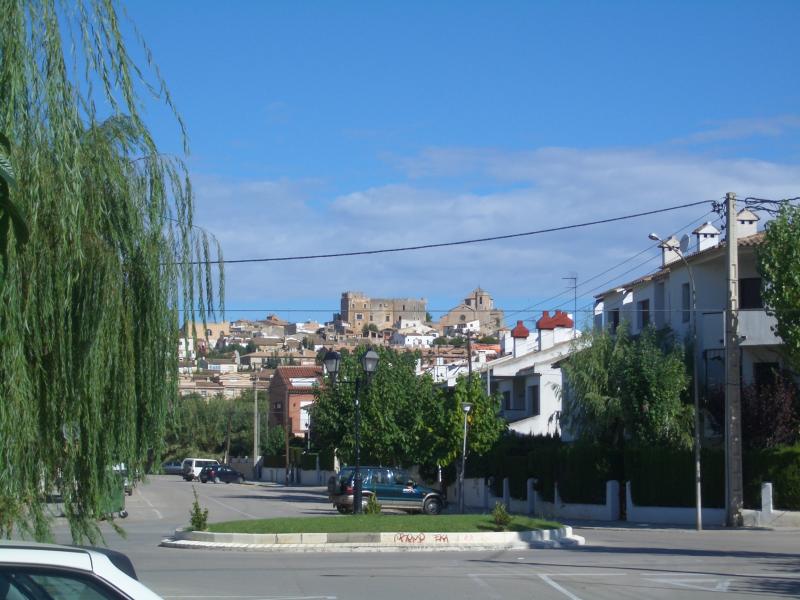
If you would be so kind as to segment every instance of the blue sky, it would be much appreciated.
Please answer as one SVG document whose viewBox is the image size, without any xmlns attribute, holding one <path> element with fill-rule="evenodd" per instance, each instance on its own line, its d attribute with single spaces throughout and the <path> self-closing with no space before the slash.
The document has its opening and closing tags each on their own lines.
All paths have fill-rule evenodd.
<svg viewBox="0 0 800 600">
<path fill-rule="evenodd" d="M 800 16 L 799 2 L 278 2 L 134 2 L 125 7 L 149 45 L 189 130 L 191 152 L 188 162 L 197 192 L 197 220 L 220 238 L 227 258 L 268 257 L 393 247 L 508 234 L 721 197 L 730 190 L 741 196 L 783 197 L 800 195 L 800 85 L 793 41 Z M 541 309 L 572 308 L 563 277 L 575 272 L 580 283 L 649 247 L 647 232 L 681 233 L 714 216 L 699 207 L 618 224 L 509 241 L 396 255 L 277 264 L 232 265 L 227 271 L 229 317 L 260 316 L 273 311 L 290 320 L 329 319 L 343 291 L 353 288 L 375 296 L 426 297 L 435 317 L 480 285 L 508 312 L 537 305 L 513 318 L 533 318 Z M 621 282 L 658 266 L 658 250 L 654 250 L 577 289 L 584 306 L 600 284 Z M 166 111 L 149 102 L 149 121 L 164 151 L 179 152 L 178 130 Z M 562 291 L 565 297 L 540 305 L 536 304 Z"/>
</svg>

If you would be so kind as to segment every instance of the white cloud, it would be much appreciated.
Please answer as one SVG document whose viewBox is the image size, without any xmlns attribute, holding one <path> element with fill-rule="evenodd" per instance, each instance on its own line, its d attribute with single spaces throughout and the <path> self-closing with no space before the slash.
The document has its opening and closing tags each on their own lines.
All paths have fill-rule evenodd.
<svg viewBox="0 0 800 600">
<path fill-rule="evenodd" d="M 689 154 L 667 154 L 649 150 L 586 150 L 570 148 L 541 148 L 526 152 L 501 152 L 497 150 L 432 148 L 400 161 L 411 179 L 329 197 L 318 182 L 267 181 L 231 182 L 195 177 L 198 200 L 198 221 L 220 237 L 227 258 L 267 257 L 320 254 L 410 246 L 510 234 L 584 222 L 702 200 L 721 199 L 726 192 L 772 198 L 796 196 L 800 190 L 800 165 L 755 160 L 706 158 Z M 567 288 L 562 278 L 572 271 L 578 272 L 578 284 L 647 247 L 650 230 L 665 235 L 696 224 L 711 207 L 699 207 L 600 226 L 502 241 L 435 249 L 344 258 L 229 266 L 227 272 L 228 306 L 270 309 L 289 307 L 326 309 L 318 318 L 330 318 L 344 290 L 355 289 L 376 296 L 428 297 L 432 309 L 448 308 L 479 284 L 491 292 L 502 308 L 519 308 L 524 299 L 549 297 Z M 453 190 L 453 180 L 446 185 L 435 179 L 420 181 L 418 177 L 453 177 L 480 176 L 480 187 Z M 613 272 L 578 290 L 582 292 L 614 279 Z M 656 266 L 656 250 L 618 269 L 619 274 L 651 255 Z M 618 276 L 618 283 L 646 271 L 644 266 L 637 272 Z"/>
<path fill-rule="evenodd" d="M 695 133 L 683 138 L 675 139 L 674 143 L 698 144 L 721 141 L 726 141 L 756 137 L 777 137 L 793 129 L 800 128 L 800 116 L 792 115 L 782 115 L 773 117 L 759 118 L 748 118 L 736 119 L 719 123 L 715 127 Z"/>
</svg>

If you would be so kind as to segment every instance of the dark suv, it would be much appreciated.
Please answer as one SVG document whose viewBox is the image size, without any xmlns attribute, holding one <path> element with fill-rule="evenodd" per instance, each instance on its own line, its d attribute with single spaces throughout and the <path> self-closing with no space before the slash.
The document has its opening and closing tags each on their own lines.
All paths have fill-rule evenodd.
<svg viewBox="0 0 800 600">
<path fill-rule="evenodd" d="M 199 479 L 203 483 L 210 481 L 217 483 L 223 482 L 228 483 L 235 482 L 240 483 L 244 482 L 244 476 L 228 465 L 207 465 L 202 468 L 199 475 Z"/>
<path fill-rule="evenodd" d="M 421 512 L 431 515 L 439 514 L 445 505 L 444 498 L 437 490 L 416 484 L 403 469 L 371 466 L 362 466 L 360 470 L 362 478 L 363 501 L 362 506 L 366 506 L 369 496 L 374 495 L 382 507 L 403 510 L 407 512 Z M 353 512 L 353 480 L 355 467 L 343 467 L 338 475 L 330 477 L 328 484 L 329 499 L 340 513 Z"/>
</svg>

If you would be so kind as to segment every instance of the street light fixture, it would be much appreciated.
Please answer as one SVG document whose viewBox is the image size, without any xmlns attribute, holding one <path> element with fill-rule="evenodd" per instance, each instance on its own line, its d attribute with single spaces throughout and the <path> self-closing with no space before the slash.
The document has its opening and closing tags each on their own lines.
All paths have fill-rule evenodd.
<svg viewBox="0 0 800 600">
<path fill-rule="evenodd" d="M 360 386 L 361 378 L 357 377 L 355 381 L 355 393 L 354 397 L 355 409 L 355 465 L 353 495 L 353 514 L 362 514 L 363 483 L 360 468 Z M 323 360 L 325 367 L 329 374 L 334 385 L 338 385 L 337 378 L 341 364 L 341 354 L 329 349 Z M 361 357 L 361 365 L 366 376 L 368 384 L 377 368 L 380 356 L 371 348 Z"/>
<path fill-rule="evenodd" d="M 463 440 L 462 453 L 462 461 L 459 485 L 459 512 L 463 513 L 465 508 L 464 504 L 464 482 L 466 457 L 467 437 L 468 415 L 474 405 L 468 402 L 463 402 L 461 406 L 464 416 Z"/>
<path fill-rule="evenodd" d="M 660 242 L 662 248 L 675 252 L 687 268 L 690 283 L 692 308 L 690 313 L 694 371 L 693 378 L 694 426 L 694 443 L 696 519 L 696 531 L 702 531 L 701 454 L 700 411 L 699 400 L 699 365 L 698 356 L 697 323 L 696 288 L 692 270 L 681 249 L 663 240 L 655 232 L 648 235 L 651 240 Z"/>
</svg>

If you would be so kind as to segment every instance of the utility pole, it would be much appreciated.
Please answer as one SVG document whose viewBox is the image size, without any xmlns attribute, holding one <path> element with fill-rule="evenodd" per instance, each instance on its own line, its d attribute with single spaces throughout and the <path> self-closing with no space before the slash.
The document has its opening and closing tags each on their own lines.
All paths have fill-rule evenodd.
<svg viewBox="0 0 800 600">
<path fill-rule="evenodd" d="M 741 432 L 741 394 L 740 353 L 738 330 L 739 291 L 738 248 L 735 193 L 726 193 L 728 299 L 725 323 L 725 363 L 726 367 L 725 388 L 726 494 L 727 526 L 742 526 L 743 488 Z"/>
<path fill-rule="evenodd" d="M 254 427 L 253 450 L 253 479 L 257 479 L 257 473 L 256 473 L 258 458 L 260 454 L 259 449 L 260 440 L 259 439 L 259 422 L 258 399 L 257 389 L 258 381 L 258 371 L 255 371 L 253 390 L 254 398 Z"/>
</svg>

